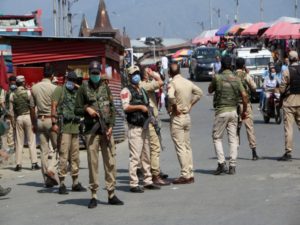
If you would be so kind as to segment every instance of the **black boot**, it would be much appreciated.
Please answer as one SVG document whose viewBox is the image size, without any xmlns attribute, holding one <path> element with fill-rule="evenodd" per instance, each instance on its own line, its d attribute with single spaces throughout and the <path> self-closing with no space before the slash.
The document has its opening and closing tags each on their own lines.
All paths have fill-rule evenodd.
<svg viewBox="0 0 300 225">
<path fill-rule="evenodd" d="M 278 161 L 292 161 L 292 156 L 290 152 L 286 152 L 283 156 L 278 159 Z"/>
<path fill-rule="evenodd" d="M 63 184 L 61 184 L 59 188 L 58 193 L 62 195 L 67 195 L 68 193 L 68 192 L 65 185 Z"/>
<path fill-rule="evenodd" d="M 258 154 L 257 156 L 256 148 L 252 148 L 252 160 L 256 161 L 257 160 L 259 159 Z"/>
<path fill-rule="evenodd" d="M 218 166 L 215 172 L 214 171 L 214 175 L 221 175 L 223 173 L 227 173 L 227 167 L 225 162 L 221 164 L 219 163 L 218 162 Z"/>
</svg>

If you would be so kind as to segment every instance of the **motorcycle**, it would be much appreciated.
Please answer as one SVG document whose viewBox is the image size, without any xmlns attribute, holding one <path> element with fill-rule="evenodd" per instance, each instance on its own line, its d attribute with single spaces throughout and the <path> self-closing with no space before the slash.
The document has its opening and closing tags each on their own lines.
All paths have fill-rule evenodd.
<svg viewBox="0 0 300 225">
<path fill-rule="evenodd" d="M 272 92 L 271 94 L 270 92 L 270 96 L 268 100 L 268 108 L 263 110 L 262 111 L 263 116 L 264 120 L 265 123 L 269 123 L 271 118 L 275 118 L 276 125 L 277 124 L 281 124 L 282 120 L 282 113 L 280 103 L 280 95 L 281 94 Z"/>
</svg>

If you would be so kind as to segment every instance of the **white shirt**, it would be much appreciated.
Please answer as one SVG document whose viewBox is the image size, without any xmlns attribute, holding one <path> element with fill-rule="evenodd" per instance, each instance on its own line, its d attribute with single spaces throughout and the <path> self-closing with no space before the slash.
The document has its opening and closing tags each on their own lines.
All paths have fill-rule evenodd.
<svg viewBox="0 0 300 225">
<path fill-rule="evenodd" d="M 168 61 L 169 61 L 167 57 L 165 57 L 165 56 L 161 58 L 162 66 L 162 68 L 165 69 L 163 70 L 168 69 Z"/>
</svg>

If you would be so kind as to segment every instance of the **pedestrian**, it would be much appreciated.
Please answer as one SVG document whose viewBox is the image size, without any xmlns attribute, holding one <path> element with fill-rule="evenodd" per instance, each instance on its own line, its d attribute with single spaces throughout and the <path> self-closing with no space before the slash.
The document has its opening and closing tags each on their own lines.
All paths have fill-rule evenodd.
<svg viewBox="0 0 300 225">
<path fill-rule="evenodd" d="M 50 188 L 59 184 L 56 179 L 56 162 L 57 140 L 57 134 L 54 132 L 52 132 L 51 107 L 52 96 L 56 87 L 51 81 L 52 81 L 54 73 L 52 67 L 45 67 L 44 73 L 44 77 L 41 81 L 36 84 L 32 86 L 32 95 L 33 97 L 30 103 L 31 111 L 31 118 L 33 129 L 39 136 L 40 141 L 41 159 L 42 173 L 44 180 L 46 188 Z M 51 142 L 52 148 L 49 147 L 49 142 Z M 36 113 L 36 108 L 37 110 L 37 116 Z"/>
<path fill-rule="evenodd" d="M 283 100 L 284 125 L 285 141 L 285 154 L 277 160 L 281 161 L 291 161 L 292 157 L 293 145 L 293 126 L 295 121 L 300 130 L 300 66 L 298 62 L 299 60 L 297 51 L 290 51 L 289 55 L 290 65 L 287 70 L 283 71 L 283 78 L 280 87 L 280 92 L 282 96 Z"/>
<path fill-rule="evenodd" d="M 213 68 L 214 74 L 218 74 L 220 72 L 221 68 L 221 63 L 220 56 L 217 55 L 216 57 L 216 61 L 213 66 Z"/>
<path fill-rule="evenodd" d="M 30 101 L 32 101 L 32 96 L 30 90 L 25 89 L 25 79 L 23 75 L 16 76 L 16 84 L 17 88 L 15 92 L 11 94 L 10 99 L 10 114 L 14 116 L 16 124 L 16 164 L 15 171 L 22 171 L 22 159 L 23 151 L 25 136 L 26 135 L 28 143 L 31 161 L 32 165 L 31 170 L 39 170 L 40 168 L 38 164 L 36 145 L 36 137 L 34 133 L 33 134 L 33 129 L 30 116 Z"/>
<path fill-rule="evenodd" d="M 251 93 L 256 91 L 256 84 L 253 79 L 246 71 L 245 63 L 245 59 L 243 58 L 237 58 L 236 61 L 236 76 L 240 78 L 244 88 L 248 96 L 247 101 L 248 101 L 247 108 L 247 117 L 243 121 L 240 114 L 239 122 L 240 120 L 245 126 L 247 134 L 247 136 L 250 148 L 252 151 L 252 160 L 258 160 L 259 158 L 257 154 L 256 147 L 256 140 L 254 128 L 252 105 L 250 99 Z M 242 99 L 240 99 L 239 104 L 239 111 L 242 112 L 243 108 Z"/>
<path fill-rule="evenodd" d="M 111 145 L 112 129 L 115 123 L 115 107 L 114 107 L 112 94 L 110 89 L 106 83 L 101 81 L 101 66 L 99 62 L 94 61 L 89 64 L 89 80 L 83 82 L 78 91 L 75 104 L 75 115 L 80 117 L 84 116 L 85 129 L 89 172 L 89 180 L 91 193 L 92 197 L 87 208 L 93 208 L 97 207 L 97 192 L 99 188 L 99 150 L 101 149 L 104 167 L 106 187 L 108 194 L 108 203 L 112 205 L 123 205 L 124 203 L 115 195 L 116 177 L 116 152 L 115 147 Z M 94 126 L 98 124 L 100 119 L 102 120 L 107 129 L 100 130 L 99 127 L 94 131 Z"/>
<path fill-rule="evenodd" d="M 78 89 L 76 88 L 77 76 L 75 72 L 69 72 L 67 76 L 67 80 L 64 86 L 58 86 L 55 90 L 52 97 L 52 130 L 57 133 L 59 137 L 58 139 L 59 159 L 58 170 L 58 174 L 60 185 L 58 193 L 61 194 L 68 194 L 68 192 L 65 183 L 65 177 L 67 176 L 68 168 L 68 162 L 71 169 L 72 182 L 73 181 L 72 187 L 72 191 L 78 192 L 87 191 L 81 184 L 78 180 L 79 172 L 80 157 L 79 146 L 79 131 L 80 117 L 75 116 L 74 112 L 75 108 L 75 103 L 77 91 Z"/>
<path fill-rule="evenodd" d="M 15 118 L 10 113 L 9 108 L 10 102 L 9 100 L 12 93 L 17 89 L 16 82 L 16 76 L 11 76 L 8 78 L 9 84 L 9 89 L 10 90 L 6 91 L 2 89 L 0 95 L 0 99 L 2 108 L 2 112 L 4 117 L 5 122 L 7 123 L 9 128 L 7 132 L 7 133 L 2 136 L 1 137 L 2 144 L 1 148 L 9 151 L 10 152 L 15 152 Z"/>
<path fill-rule="evenodd" d="M 171 119 L 170 127 L 172 139 L 174 143 L 176 151 L 177 156 L 181 167 L 180 177 L 175 179 L 172 184 L 187 184 L 194 183 L 193 162 L 192 150 L 190 140 L 191 121 L 190 112 L 193 106 L 199 101 L 203 94 L 202 90 L 197 86 L 190 81 L 184 78 L 180 73 L 180 69 L 179 65 L 175 62 L 173 62 L 170 67 L 170 75 L 172 79 L 168 87 L 168 112 L 170 113 Z"/>
<path fill-rule="evenodd" d="M 149 130 L 149 126 L 147 126 L 146 122 L 149 117 L 148 113 L 149 99 L 147 93 L 144 89 L 139 86 L 141 81 L 140 70 L 138 66 L 133 66 L 128 69 L 128 77 L 130 84 L 126 87 L 122 89 L 121 94 L 122 105 L 125 113 L 128 124 L 128 139 L 130 154 L 129 161 L 130 191 L 134 193 L 143 193 L 144 189 L 157 190 L 161 188 L 155 184 L 154 185 L 152 179 L 150 157 Z M 144 188 L 139 186 L 139 180 L 137 174 L 137 169 L 140 164 L 142 167 L 144 177 Z"/>
<path fill-rule="evenodd" d="M 165 54 L 161 59 L 161 63 L 163 71 L 163 72 L 165 83 L 168 83 L 169 81 L 169 76 L 168 72 L 169 64 L 169 60 L 166 56 Z"/>
<path fill-rule="evenodd" d="M 161 185 L 161 186 L 171 184 L 167 181 L 163 180 L 160 176 L 160 153 L 162 148 L 160 139 L 162 138 L 158 136 L 156 129 L 160 129 L 159 125 L 158 112 L 158 105 L 157 100 L 155 95 L 157 90 L 158 90 L 163 86 L 163 82 L 160 76 L 160 74 L 156 73 L 149 68 L 145 68 L 142 74 L 142 80 L 140 83 L 139 87 L 144 89 L 146 91 L 149 98 L 149 105 L 153 110 L 153 117 L 156 121 L 156 128 L 153 123 L 149 123 L 149 130 L 150 152 L 150 159 L 152 178 L 153 183 L 157 185 Z"/>
<path fill-rule="evenodd" d="M 234 75 L 232 71 L 232 58 L 228 56 L 224 56 L 221 61 L 222 65 L 222 73 L 214 77 L 208 88 L 209 94 L 214 93 L 214 100 L 215 116 L 212 135 L 215 150 L 218 160 L 218 166 L 214 174 L 219 175 L 227 172 L 226 160 L 225 159 L 222 142 L 224 131 L 227 130 L 229 146 L 230 156 L 229 165 L 229 169 L 228 173 L 232 175 L 236 173 L 236 161 L 238 153 L 238 141 L 237 132 L 238 120 L 237 107 L 242 96 L 243 110 L 241 114 L 243 119 L 247 117 L 247 95 L 245 90 L 239 78 Z"/>
</svg>

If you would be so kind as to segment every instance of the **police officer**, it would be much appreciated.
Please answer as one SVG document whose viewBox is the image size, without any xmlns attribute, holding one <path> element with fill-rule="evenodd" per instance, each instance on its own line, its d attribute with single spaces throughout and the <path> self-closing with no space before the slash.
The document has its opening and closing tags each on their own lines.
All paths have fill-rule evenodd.
<svg viewBox="0 0 300 225">
<path fill-rule="evenodd" d="M 32 170 L 39 170 L 40 168 L 37 162 L 36 142 L 36 138 L 34 133 L 33 133 L 31 120 L 30 117 L 30 101 L 32 98 L 31 92 L 25 88 L 25 80 L 24 76 L 20 75 L 16 79 L 16 84 L 17 88 L 15 92 L 10 96 L 10 114 L 14 116 L 16 123 L 16 166 L 15 171 L 22 171 L 22 158 L 25 135 L 25 133 L 27 138 L 29 147 L 32 166 Z"/>
<path fill-rule="evenodd" d="M 187 184 L 194 183 L 193 164 L 192 147 L 191 149 L 190 137 L 191 121 L 190 112 L 192 108 L 200 99 L 203 94 L 202 90 L 198 87 L 188 80 L 182 77 L 180 73 L 180 69 L 179 65 L 175 62 L 173 62 L 170 67 L 170 75 L 172 79 L 169 85 L 168 89 L 168 110 L 171 116 L 171 123 L 170 127 L 171 131 L 171 135 L 174 143 L 177 155 L 181 168 L 180 177 L 175 179 L 172 184 Z"/>
<path fill-rule="evenodd" d="M 299 58 L 298 59 L 298 54 L 296 51 L 292 51 L 289 53 L 289 57 L 291 65 L 283 73 L 283 78 L 280 87 L 280 92 L 283 98 L 284 125 L 285 139 L 285 154 L 277 160 L 281 161 L 291 161 L 292 157 L 293 145 L 293 126 L 295 121 L 300 130 L 300 66 L 298 62 Z"/>
<path fill-rule="evenodd" d="M 245 70 L 245 59 L 241 58 L 237 58 L 236 61 L 236 76 L 240 78 L 244 88 L 246 91 L 248 95 L 247 114 L 248 115 L 246 119 L 242 120 L 241 118 L 238 120 L 243 121 L 243 122 L 246 128 L 247 136 L 249 143 L 250 148 L 252 151 L 252 160 L 257 160 L 260 158 L 257 156 L 256 147 L 256 140 L 254 128 L 253 118 L 253 114 L 251 102 L 250 100 L 251 92 L 255 92 L 256 88 L 256 84 L 253 79 Z M 241 98 L 239 106 L 240 111 L 243 111 L 242 99 Z"/>
<path fill-rule="evenodd" d="M 56 159 L 55 152 L 57 149 L 57 134 L 54 132 L 52 132 L 51 107 L 52 96 L 56 87 L 51 81 L 52 81 L 54 73 L 53 69 L 50 67 L 45 67 L 44 76 L 43 80 L 32 87 L 32 95 L 33 97 L 30 103 L 31 111 L 31 118 L 33 126 L 34 131 L 39 134 L 41 154 L 42 173 L 45 183 L 45 187 L 49 188 L 59 184 L 58 183 L 55 177 L 56 165 Z M 53 147 L 53 149 L 49 148 L 49 144 L 50 140 Z M 37 108 L 37 117 L 36 115 L 35 108 Z"/>
<path fill-rule="evenodd" d="M 6 93 L 6 91 L 2 89 L 0 94 L 0 98 L 1 104 L 3 110 L 4 118 L 7 123 L 9 128 L 7 132 L 7 133 L 2 136 L 1 137 L 2 145 L 2 149 L 7 149 L 11 152 L 15 152 L 15 118 L 11 115 L 9 111 L 10 99 L 11 94 L 17 89 L 16 82 L 16 76 L 10 76 L 8 80 L 9 80 L 9 89 Z"/>
<path fill-rule="evenodd" d="M 72 191 L 78 192 L 87 190 L 78 182 L 80 155 L 79 154 L 79 129 L 80 117 L 75 116 L 74 112 L 77 89 L 76 87 L 77 77 L 76 72 L 69 72 L 67 76 L 67 81 L 63 87 L 59 86 L 55 90 L 52 97 L 52 130 L 59 134 L 59 160 L 58 173 L 60 184 L 59 190 L 59 194 L 68 194 L 65 184 L 65 178 L 67 174 L 68 166 L 68 161 L 71 168 L 72 181 L 73 179 Z"/>
<path fill-rule="evenodd" d="M 94 61 L 89 66 L 89 81 L 84 81 L 78 91 L 75 106 L 75 112 L 76 116 L 84 116 L 85 120 L 85 127 L 87 147 L 88 161 L 90 184 L 90 189 L 92 194 L 92 198 L 88 206 L 90 208 L 95 208 L 97 205 L 97 191 L 99 187 L 99 176 L 98 172 L 99 148 L 100 146 L 104 165 L 106 186 L 108 193 L 108 203 L 112 205 L 123 205 L 124 203 L 120 200 L 119 200 L 115 194 L 116 176 L 116 154 L 115 149 L 110 146 L 112 131 L 115 121 L 115 108 L 113 104 L 113 99 L 111 91 L 107 85 L 102 83 L 100 75 L 101 71 L 100 62 Z M 103 120 L 104 120 L 107 127 L 106 133 L 100 133 L 99 130 L 94 133 L 92 133 L 94 125 L 98 123 L 100 115 Z"/>
<path fill-rule="evenodd" d="M 164 181 L 160 175 L 160 158 L 161 144 L 158 136 L 152 123 L 149 124 L 150 155 L 151 167 L 152 179 L 155 185 L 169 185 L 170 183 L 165 180 Z M 145 68 L 142 74 L 143 74 L 143 78 L 141 82 L 140 83 L 140 87 L 144 89 L 147 93 L 149 97 L 149 104 L 153 109 L 153 115 L 157 121 L 158 119 L 158 107 L 156 97 L 156 93 L 155 91 L 160 89 L 163 85 L 164 84 L 160 76 L 160 74 L 156 73 L 149 68 Z"/>
<path fill-rule="evenodd" d="M 225 130 L 227 131 L 229 142 L 230 159 L 229 162 L 229 174 L 233 175 L 236 171 L 236 161 L 238 153 L 238 143 L 237 130 L 238 120 L 237 107 L 239 103 L 240 97 L 242 97 L 243 108 L 242 115 L 242 119 L 246 118 L 247 112 L 247 100 L 248 96 L 239 78 L 234 75 L 232 71 L 232 58 L 228 56 L 224 56 L 221 61 L 222 65 L 222 72 L 220 75 L 216 75 L 209 86 L 208 90 L 209 94 L 215 92 L 214 97 L 215 117 L 212 134 L 214 146 L 218 160 L 218 165 L 217 169 L 214 173 L 215 175 L 219 175 L 227 172 L 227 168 L 222 144 L 223 135 Z"/>
<path fill-rule="evenodd" d="M 153 185 L 150 163 L 149 129 L 149 125 L 145 124 L 148 118 L 148 113 L 149 99 L 146 91 L 138 85 L 141 83 L 140 69 L 136 66 L 128 68 L 128 72 L 130 84 L 126 87 L 122 89 L 121 94 L 122 105 L 127 118 L 128 126 L 128 138 L 130 154 L 129 170 L 130 182 L 130 191 L 134 193 L 143 193 L 144 189 L 157 190 L 161 188 L 154 184 Z M 144 180 L 144 188 L 139 186 L 139 180 L 136 172 L 138 167 L 141 164 L 143 170 Z"/>
</svg>

